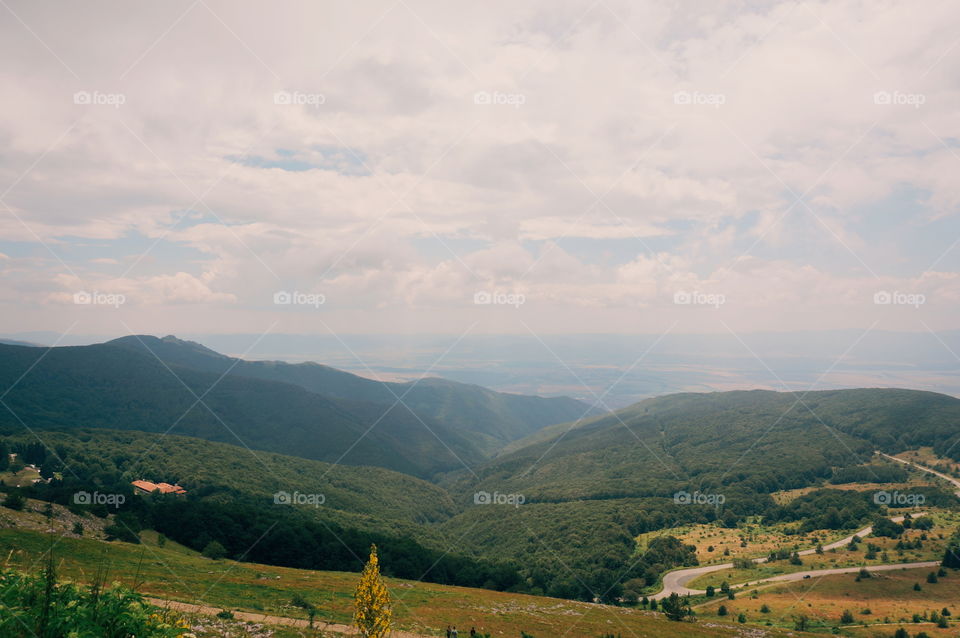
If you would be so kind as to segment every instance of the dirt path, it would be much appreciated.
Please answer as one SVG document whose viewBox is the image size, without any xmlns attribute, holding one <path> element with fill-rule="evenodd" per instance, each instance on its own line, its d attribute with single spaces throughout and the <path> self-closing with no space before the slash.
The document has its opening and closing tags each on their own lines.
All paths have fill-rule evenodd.
<svg viewBox="0 0 960 638">
<path fill-rule="evenodd" d="M 234 617 L 239 620 L 269 625 L 281 625 L 308 628 L 309 624 L 307 620 L 256 613 L 237 611 L 231 611 Z M 224 608 L 206 606 L 149 597 L 145 597 L 146 602 L 161 608 L 182 612 L 216 616 Z M 349 635 L 357 635 L 359 631 L 353 626 L 322 621 L 314 621 L 314 627 L 323 631 Z M 398 630 L 394 630 L 389 634 L 394 638 L 432 638 L 428 635 L 412 633 Z"/>
<path fill-rule="evenodd" d="M 696 595 L 705 593 L 705 591 L 688 588 L 686 585 L 702 575 L 733 568 L 733 562 L 726 563 L 676 570 L 665 574 L 663 578 L 663 590 L 649 597 L 657 600 L 668 597 L 673 593 L 681 595 Z M 823 546 L 825 551 L 847 545 L 855 536 L 862 538 L 872 533 L 872 526 L 868 526 L 851 535 Z M 801 556 L 809 555 L 816 552 L 816 547 L 796 552 Z M 766 562 L 766 557 L 750 559 L 757 564 Z M 898 516 L 890 518 L 894 522 L 901 522 L 905 516 Z M 922 515 L 924 512 L 910 513 L 914 517 Z M 858 571 L 861 567 L 854 567 L 854 571 Z M 830 570 L 816 570 L 826 572 Z M 812 572 L 797 572 L 801 573 L 814 573 Z"/>
</svg>

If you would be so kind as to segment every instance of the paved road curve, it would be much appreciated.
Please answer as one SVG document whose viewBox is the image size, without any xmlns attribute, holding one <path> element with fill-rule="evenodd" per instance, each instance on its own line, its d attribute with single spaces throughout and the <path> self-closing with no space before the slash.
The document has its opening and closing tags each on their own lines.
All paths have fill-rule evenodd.
<svg viewBox="0 0 960 638">
<path fill-rule="evenodd" d="M 663 576 L 663 590 L 649 597 L 657 600 L 668 597 L 673 593 L 677 593 L 681 595 L 693 595 L 706 593 L 705 591 L 688 588 L 687 584 L 705 574 L 733 568 L 733 562 L 704 566 L 672 571 Z M 851 535 L 823 546 L 825 551 L 847 545 L 854 536 L 862 538 L 868 536 L 872 531 L 872 526 L 868 526 Z M 859 571 L 860 567 L 819 570 L 815 570 L 808 572 L 796 572 L 802 575 L 818 573 L 845 573 L 845 569 Z M 879 565 L 868 567 L 872 570 L 882 567 L 890 569 L 906 565 L 897 563 L 884 566 Z M 816 547 L 796 552 L 801 556 L 814 554 Z M 762 563 L 766 561 L 766 557 L 751 559 L 755 563 Z M 890 519 L 895 522 L 901 522 L 905 516 L 897 516 Z M 923 512 L 910 513 L 914 517 L 922 516 Z M 757 582 L 765 582 L 771 579 L 765 579 Z M 772 579 L 779 579 L 783 577 L 777 576 Z M 782 576 L 793 576 L 793 574 L 786 574 Z M 793 580 L 791 577 L 785 580 Z"/>
<path fill-rule="evenodd" d="M 876 454 L 891 460 L 904 464 L 912 466 L 917 469 L 937 476 L 951 483 L 955 487 L 960 488 L 960 480 L 954 478 L 927 467 L 916 463 L 888 455 L 877 450 Z M 960 490 L 959 490 L 954 494 L 960 498 Z"/>
</svg>

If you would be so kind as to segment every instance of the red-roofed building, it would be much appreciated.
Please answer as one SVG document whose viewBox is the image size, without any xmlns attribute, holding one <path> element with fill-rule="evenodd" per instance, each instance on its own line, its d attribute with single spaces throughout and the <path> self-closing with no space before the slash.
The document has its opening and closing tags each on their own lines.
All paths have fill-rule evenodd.
<svg viewBox="0 0 960 638">
<path fill-rule="evenodd" d="M 159 491 L 162 494 L 174 494 L 179 495 L 186 494 L 186 490 L 178 485 L 172 485 L 164 482 L 156 483 L 140 479 L 131 482 L 137 492 L 143 494 L 148 494 Z"/>
</svg>

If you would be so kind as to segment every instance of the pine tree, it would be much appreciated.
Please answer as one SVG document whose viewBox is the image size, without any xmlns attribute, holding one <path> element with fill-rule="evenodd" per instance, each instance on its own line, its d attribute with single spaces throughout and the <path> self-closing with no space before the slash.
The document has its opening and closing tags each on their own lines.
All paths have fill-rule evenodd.
<svg viewBox="0 0 960 638">
<path fill-rule="evenodd" d="M 355 594 L 355 607 L 354 620 L 363 638 L 382 638 L 387 635 L 390 629 L 391 619 L 390 598 L 386 587 L 380 575 L 379 562 L 375 545 L 371 545 L 371 550 L 369 558 L 360 577 Z"/>
</svg>

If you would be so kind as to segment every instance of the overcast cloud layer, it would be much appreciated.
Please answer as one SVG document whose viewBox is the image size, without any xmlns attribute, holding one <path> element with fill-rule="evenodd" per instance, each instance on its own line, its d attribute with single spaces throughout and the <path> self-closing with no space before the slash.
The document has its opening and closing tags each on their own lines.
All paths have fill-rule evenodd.
<svg viewBox="0 0 960 638">
<path fill-rule="evenodd" d="M 960 5 L 954 2 L 483 2 L 282 2 L 4 2 L 0 8 L 0 149 L 0 331 L 48 330 L 106 334 L 200 332 L 665 333 L 854 328 L 937 332 L 956 328 L 960 309 L 960 83 Z"/>
</svg>

